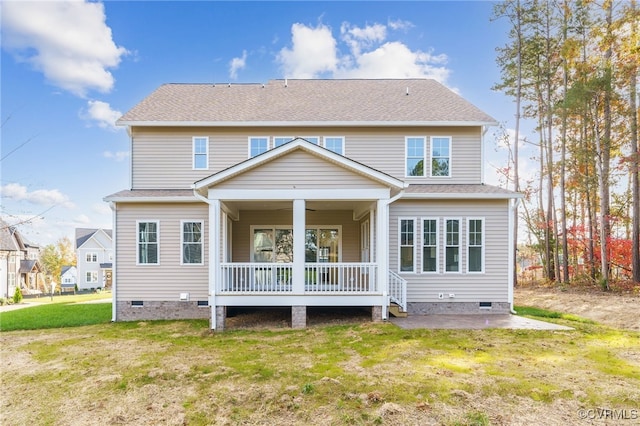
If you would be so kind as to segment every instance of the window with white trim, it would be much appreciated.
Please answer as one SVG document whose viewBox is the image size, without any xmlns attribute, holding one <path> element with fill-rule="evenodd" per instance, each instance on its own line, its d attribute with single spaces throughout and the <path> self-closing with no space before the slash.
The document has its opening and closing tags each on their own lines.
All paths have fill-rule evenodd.
<svg viewBox="0 0 640 426">
<path fill-rule="evenodd" d="M 431 137 L 431 177 L 451 177 L 451 137 Z"/>
<path fill-rule="evenodd" d="M 423 237 L 422 244 L 423 242 L 422 253 L 422 272 L 438 272 L 438 219 L 434 218 L 425 218 L 422 222 Z"/>
<path fill-rule="evenodd" d="M 208 169 L 209 139 L 208 137 L 192 137 L 193 149 L 193 170 L 204 170 Z"/>
<path fill-rule="evenodd" d="M 317 136 L 305 136 L 301 138 L 307 141 L 316 145 L 319 145 L 320 141 L 320 138 Z"/>
<path fill-rule="evenodd" d="M 324 137 L 324 147 L 329 150 L 341 155 L 344 155 L 344 137 Z"/>
<path fill-rule="evenodd" d="M 445 219 L 445 272 L 460 272 L 460 219 Z"/>
<path fill-rule="evenodd" d="M 183 220 L 181 223 L 181 248 L 182 246 L 181 264 L 203 264 L 203 221 L 189 221 Z"/>
<path fill-rule="evenodd" d="M 406 137 L 405 139 L 406 177 L 417 176 L 425 176 L 425 167 L 424 169 L 425 161 L 425 137 Z"/>
<path fill-rule="evenodd" d="M 412 218 L 399 218 L 399 272 L 415 272 L 415 248 L 416 250 L 415 242 L 416 220 Z"/>
<path fill-rule="evenodd" d="M 274 144 L 274 148 L 276 148 L 289 142 L 293 140 L 295 138 L 293 137 L 275 137 L 273 138 Z"/>
<path fill-rule="evenodd" d="M 98 259 L 97 253 L 91 252 L 89 252 L 87 253 L 85 258 L 87 263 L 97 263 Z"/>
<path fill-rule="evenodd" d="M 8 287 L 11 288 L 15 287 L 16 285 L 16 277 L 15 272 L 8 272 Z"/>
<path fill-rule="evenodd" d="M 88 271 L 86 272 L 85 281 L 87 283 L 97 283 L 98 281 L 98 272 L 96 271 Z"/>
<path fill-rule="evenodd" d="M 159 264 L 159 221 L 137 221 L 137 264 Z"/>
<path fill-rule="evenodd" d="M 484 272 L 484 220 L 480 218 L 475 218 L 467 220 L 467 270 L 469 272 Z"/>
<path fill-rule="evenodd" d="M 249 158 L 251 158 L 261 154 L 265 152 L 269 149 L 269 137 L 265 136 L 266 137 L 249 137 Z"/>
</svg>

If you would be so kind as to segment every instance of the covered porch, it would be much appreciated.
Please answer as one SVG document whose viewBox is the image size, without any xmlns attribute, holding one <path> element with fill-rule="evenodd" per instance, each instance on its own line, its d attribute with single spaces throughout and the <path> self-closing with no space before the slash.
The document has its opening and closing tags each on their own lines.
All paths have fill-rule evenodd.
<svg viewBox="0 0 640 426">
<path fill-rule="evenodd" d="M 209 205 L 209 304 L 212 310 L 211 329 L 223 330 L 227 306 L 288 306 L 292 308 L 292 327 L 306 327 L 306 306 L 371 307 L 373 320 L 386 320 L 392 290 L 394 299 L 406 303 L 406 284 L 390 275 L 388 264 L 388 206 L 404 188 L 403 182 L 302 140 L 296 140 L 196 183 L 193 192 Z M 305 162 L 308 173 L 326 176 L 321 180 L 290 174 L 283 160 L 294 153 L 296 162 Z M 270 176 L 273 168 L 279 169 L 278 181 L 262 188 L 266 173 Z M 338 176 L 337 181 L 325 177 Z"/>
</svg>

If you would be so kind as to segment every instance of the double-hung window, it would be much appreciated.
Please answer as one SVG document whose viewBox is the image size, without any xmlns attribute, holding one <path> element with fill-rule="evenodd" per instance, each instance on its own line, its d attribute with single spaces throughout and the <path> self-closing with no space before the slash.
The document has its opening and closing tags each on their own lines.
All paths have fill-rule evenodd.
<svg viewBox="0 0 640 426">
<path fill-rule="evenodd" d="M 265 152 L 269 149 L 269 137 L 249 137 L 249 157 L 251 158 L 261 154 Z"/>
<path fill-rule="evenodd" d="M 438 220 L 435 218 L 430 218 L 426 219 L 423 219 L 423 235 L 422 272 L 438 272 Z"/>
<path fill-rule="evenodd" d="M 320 139 L 318 136 L 305 136 L 301 138 L 307 141 L 316 145 L 319 145 Z"/>
<path fill-rule="evenodd" d="M 209 137 L 192 137 L 193 149 L 193 170 L 204 170 L 208 169 Z"/>
<path fill-rule="evenodd" d="M 159 223 L 156 221 L 137 221 L 137 264 L 159 264 Z"/>
<path fill-rule="evenodd" d="M 467 242 L 467 272 L 484 272 L 484 223 L 483 219 L 477 219 L 468 219 L 467 226 L 468 235 Z"/>
<path fill-rule="evenodd" d="M 181 264 L 203 264 L 203 221 L 181 221 L 181 233 L 182 249 Z"/>
<path fill-rule="evenodd" d="M 274 148 L 276 148 L 289 142 L 293 140 L 295 138 L 291 137 L 274 137 L 273 140 L 274 144 Z"/>
<path fill-rule="evenodd" d="M 451 177 L 451 137 L 431 137 L 431 177 Z"/>
<path fill-rule="evenodd" d="M 96 253 L 88 252 L 90 253 L 86 253 L 86 257 L 85 258 L 87 263 L 97 263 L 97 253 Z"/>
<path fill-rule="evenodd" d="M 425 163 L 425 138 L 421 137 L 406 137 L 406 176 L 425 176 L 425 171 L 424 165 Z"/>
<path fill-rule="evenodd" d="M 399 221 L 399 272 L 415 272 L 415 245 L 416 223 L 416 219 L 407 219 L 401 218 Z"/>
<path fill-rule="evenodd" d="M 445 272 L 460 272 L 460 219 L 445 219 Z"/>
<path fill-rule="evenodd" d="M 341 155 L 344 155 L 344 137 L 324 137 L 324 147 L 329 150 Z"/>
<path fill-rule="evenodd" d="M 86 283 L 97 283 L 98 281 L 98 272 L 96 271 L 87 271 L 85 277 Z"/>
</svg>

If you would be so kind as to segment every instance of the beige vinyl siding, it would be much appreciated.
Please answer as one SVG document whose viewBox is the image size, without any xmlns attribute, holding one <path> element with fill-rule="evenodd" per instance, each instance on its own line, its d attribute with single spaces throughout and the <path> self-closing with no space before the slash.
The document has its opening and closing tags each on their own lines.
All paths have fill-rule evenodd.
<svg viewBox="0 0 640 426">
<path fill-rule="evenodd" d="M 417 218 L 416 242 L 417 246 L 416 273 L 401 273 L 402 277 L 408 281 L 408 302 L 506 302 L 508 298 L 508 200 L 448 200 L 428 201 L 400 201 L 391 205 L 389 223 L 390 243 L 389 247 L 390 269 L 398 273 L 398 218 Z M 467 218 L 477 219 L 484 218 L 484 254 L 485 266 L 484 273 L 466 273 L 467 261 Z M 422 218 L 438 218 L 439 222 L 438 240 L 439 244 L 439 273 L 422 273 Z M 444 221 L 444 219 L 460 219 L 460 273 L 444 272 Z M 439 300 L 437 293 L 445 293 L 445 300 Z M 449 293 L 455 294 L 455 298 L 449 299 Z"/>
<path fill-rule="evenodd" d="M 381 184 L 377 183 L 363 176 L 337 165 L 328 162 L 304 151 L 296 151 L 274 160 L 255 169 L 247 171 L 215 186 L 219 189 L 248 188 L 257 189 L 288 189 L 294 187 L 298 189 L 330 189 L 338 186 L 342 189 L 365 188 L 386 188 Z"/>
<path fill-rule="evenodd" d="M 117 222 L 116 249 L 118 254 L 116 268 L 117 300 L 169 301 L 178 301 L 180 292 L 189 292 L 192 300 L 206 300 L 208 296 L 208 206 L 203 203 L 176 203 L 154 204 L 122 203 L 117 206 Z M 202 265 L 181 265 L 181 220 L 202 220 L 204 224 L 204 248 Z M 159 221 L 159 265 L 136 265 L 137 232 L 136 222 L 145 221 Z"/>
<path fill-rule="evenodd" d="M 292 226 L 292 210 L 263 210 L 257 211 L 241 210 L 240 215 L 240 220 L 233 223 L 233 238 L 232 261 L 237 262 L 251 262 L 252 244 L 251 226 Z M 353 220 L 352 211 L 339 210 L 335 211 L 306 211 L 306 226 L 310 227 L 318 225 L 325 226 L 331 226 L 340 225 L 342 230 L 342 253 L 341 258 L 343 262 L 359 262 L 359 222 Z"/>
<path fill-rule="evenodd" d="M 274 136 L 284 135 L 301 136 L 341 136 L 345 137 L 345 153 L 347 157 L 368 166 L 401 179 L 405 179 L 405 136 L 425 136 L 428 142 L 430 136 L 452 136 L 452 176 L 447 178 L 412 177 L 407 180 L 413 183 L 440 183 L 473 184 L 482 183 L 482 148 L 480 127 L 465 127 L 377 128 L 373 127 L 343 128 L 307 128 L 293 127 L 271 128 L 177 128 L 173 127 L 159 128 L 134 127 L 132 131 L 132 189 L 189 189 L 192 183 L 248 159 L 248 136 L 270 136 L 270 147 Z M 192 170 L 192 136 L 209 136 L 209 170 Z M 431 147 L 426 146 L 428 154 Z"/>
</svg>

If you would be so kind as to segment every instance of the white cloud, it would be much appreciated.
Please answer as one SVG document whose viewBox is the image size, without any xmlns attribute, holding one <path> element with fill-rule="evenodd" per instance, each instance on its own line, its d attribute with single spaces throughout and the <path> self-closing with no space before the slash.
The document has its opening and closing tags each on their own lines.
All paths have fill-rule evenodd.
<svg viewBox="0 0 640 426">
<path fill-rule="evenodd" d="M 122 115 L 120 111 L 112 109 L 109 103 L 95 100 L 89 100 L 87 103 L 88 110 L 81 112 L 81 117 L 87 120 L 95 122 L 98 126 L 98 127 L 111 130 L 119 130 L 115 123 Z"/>
<path fill-rule="evenodd" d="M 24 186 L 17 183 L 11 183 L 0 187 L 0 195 L 5 198 L 20 201 L 26 201 L 33 204 L 42 205 L 59 205 L 66 208 L 74 208 L 75 204 L 69 200 L 69 197 L 63 194 L 57 189 L 49 190 L 36 190 L 31 192 Z"/>
<path fill-rule="evenodd" d="M 3 47 L 15 54 L 18 59 L 28 62 L 36 69 L 42 72 L 50 83 L 83 98 L 90 89 L 106 93 L 112 89 L 114 82 L 113 76 L 108 69 L 117 67 L 123 55 L 128 53 L 124 47 L 117 46 L 113 41 L 111 29 L 106 25 L 104 6 L 100 3 L 77 1 L 3 1 L 2 9 L 3 33 Z"/>
<path fill-rule="evenodd" d="M 435 54 L 431 51 L 413 50 L 400 41 L 387 40 L 389 29 L 407 29 L 412 25 L 405 21 L 389 21 L 388 25 L 376 23 L 361 27 L 355 26 L 347 22 L 343 23 L 340 30 L 341 44 L 334 37 L 329 27 L 321 24 L 314 28 L 298 23 L 292 25 L 292 46 L 283 48 L 276 58 L 281 65 L 285 77 L 294 78 L 316 78 L 323 74 L 327 77 L 342 78 L 432 78 L 446 85 L 451 71 L 446 66 L 448 59 L 445 54 Z M 347 48 L 340 50 L 340 45 Z"/>
<path fill-rule="evenodd" d="M 243 50 L 242 56 L 234 58 L 230 61 L 230 65 L 229 70 L 231 80 L 232 79 L 236 79 L 238 71 L 244 69 L 246 65 L 247 54 L 246 50 Z"/>
<path fill-rule="evenodd" d="M 112 159 L 118 162 L 119 162 L 123 161 L 130 157 L 130 153 L 127 151 L 118 151 L 114 152 L 110 151 L 104 151 L 103 153 L 103 157 L 108 159 Z"/>
<path fill-rule="evenodd" d="M 388 27 L 392 29 L 393 30 L 401 30 L 406 31 L 414 27 L 414 24 L 409 21 L 399 20 L 401 19 L 393 20 L 390 19 L 388 22 Z"/>
<path fill-rule="evenodd" d="M 338 60 L 337 55 L 336 41 L 331 32 L 331 29 L 327 26 L 320 24 L 315 28 L 306 26 L 304 24 L 296 23 L 291 27 L 292 37 L 292 48 L 282 48 L 277 56 L 277 60 L 281 65 L 284 73 L 284 77 L 293 78 L 317 78 L 321 73 L 332 72 L 336 69 Z"/>
</svg>

